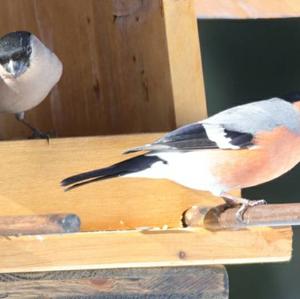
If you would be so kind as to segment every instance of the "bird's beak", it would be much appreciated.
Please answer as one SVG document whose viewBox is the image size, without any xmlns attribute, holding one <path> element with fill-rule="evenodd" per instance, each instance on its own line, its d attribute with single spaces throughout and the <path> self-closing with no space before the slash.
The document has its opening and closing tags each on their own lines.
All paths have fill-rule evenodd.
<svg viewBox="0 0 300 299">
<path fill-rule="evenodd" d="M 9 74 L 13 77 L 16 78 L 18 77 L 26 71 L 26 64 L 22 61 L 15 61 L 11 59 L 9 62 L 4 65 L 4 67 Z"/>
</svg>

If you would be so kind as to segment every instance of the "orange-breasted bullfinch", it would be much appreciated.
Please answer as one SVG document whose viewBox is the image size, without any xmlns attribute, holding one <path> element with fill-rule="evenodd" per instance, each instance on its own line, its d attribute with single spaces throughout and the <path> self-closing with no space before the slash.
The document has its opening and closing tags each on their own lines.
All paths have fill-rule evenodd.
<svg viewBox="0 0 300 299">
<path fill-rule="evenodd" d="M 36 36 L 29 32 L 22 31 L 8 33 L 0 38 L 0 112 L 3 112 L 15 114 L 17 119 L 32 130 L 34 137 L 48 137 L 37 129 L 31 126 L 24 118 L 25 111 L 33 108 L 43 101 L 53 87 L 59 80 L 62 74 L 62 64 L 58 57 L 41 42 Z"/>
<path fill-rule="evenodd" d="M 105 168 L 95 170 L 68 177 L 61 182 L 62 186 L 69 186 L 66 190 L 91 182 L 116 177 L 137 177 L 157 179 L 168 179 L 189 188 L 208 191 L 217 196 L 221 197 L 228 203 L 241 205 L 237 217 L 241 221 L 244 212 L 250 206 L 265 203 L 264 199 L 253 201 L 233 196 L 228 193 L 232 189 L 254 186 L 271 180 L 280 176 L 295 166 L 300 160 L 300 101 L 287 101 L 281 98 L 271 98 L 234 107 L 214 115 L 204 120 L 186 125 L 168 133 L 155 142 L 127 150 L 125 154 L 142 151 L 147 152 Z"/>
</svg>

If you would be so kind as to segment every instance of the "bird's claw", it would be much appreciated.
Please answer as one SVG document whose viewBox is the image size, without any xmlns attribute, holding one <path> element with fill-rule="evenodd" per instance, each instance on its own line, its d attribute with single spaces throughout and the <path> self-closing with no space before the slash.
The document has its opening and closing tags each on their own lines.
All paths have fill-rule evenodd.
<svg viewBox="0 0 300 299">
<path fill-rule="evenodd" d="M 244 216 L 245 213 L 249 207 L 253 207 L 259 205 L 264 205 L 268 203 L 263 199 L 259 200 L 248 200 L 243 203 L 242 203 L 240 207 L 236 213 L 236 220 L 240 223 L 245 223 Z"/>
<path fill-rule="evenodd" d="M 34 128 L 32 130 L 32 135 L 28 138 L 31 139 L 43 139 L 47 140 L 48 144 L 50 139 L 51 138 L 55 136 L 55 134 L 49 132 L 45 132 L 38 130 L 40 129 Z"/>
</svg>

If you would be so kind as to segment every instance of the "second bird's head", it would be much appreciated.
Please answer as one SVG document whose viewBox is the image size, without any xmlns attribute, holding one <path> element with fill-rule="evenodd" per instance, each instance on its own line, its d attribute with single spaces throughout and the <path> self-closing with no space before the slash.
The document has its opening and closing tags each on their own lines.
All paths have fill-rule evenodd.
<svg viewBox="0 0 300 299">
<path fill-rule="evenodd" d="M 24 74 L 30 66 L 31 62 L 31 58 L 34 45 L 33 40 L 35 36 L 29 32 L 23 31 L 18 31 L 9 33 L 0 38 L 0 65 L 3 69 L 7 77 L 17 78 Z"/>
</svg>

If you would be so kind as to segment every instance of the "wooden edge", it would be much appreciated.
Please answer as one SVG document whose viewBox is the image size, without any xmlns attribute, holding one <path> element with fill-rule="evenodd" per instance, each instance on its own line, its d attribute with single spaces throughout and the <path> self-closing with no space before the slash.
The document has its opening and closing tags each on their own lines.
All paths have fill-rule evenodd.
<svg viewBox="0 0 300 299">
<path fill-rule="evenodd" d="M 63 270 L 144 267 L 228 264 L 271 262 L 281 262 L 290 260 L 292 247 L 292 231 L 290 227 L 274 228 L 255 228 L 249 230 L 212 232 L 199 228 L 175 229 L 166 230 L 124 231 L 78 233 L 61 235 L 47 235 L 12 237 L 8 239 L 0 238 L 0 273 L 15 272 L 50 271 Z"/>
<path fill-rule="evenodd" d="M 300 2 L 293 0 L 263 0 L 265 1 L 257 0 L 213 0 L 215 1 L 207 0 L 195 0 L 195 7 L 197 18 L 202 19 L 246 19 L 269 18 L 285 18 L 300 17 Z"/>
<path fill-rule="evenodd" d="M 108 298 L 124 297 L 129 298 L 145 298 L 143 294 L 147 293 L 147 298 L 188 298 L 213 298 L 224 299 L 228 298 L 229 289 L 228 284 L 228 276 L 224 266 L 198 266 L 196 267 L 149 268 L 143 269 L 120 269 L 98 270 L 31 273 L 5 274 L 0 275 L 0 298 L 8 297 L 19 298 L 53 297 L 62 297 L 66 298 L 77 296 L 104 296 Z"/>
</svg>

